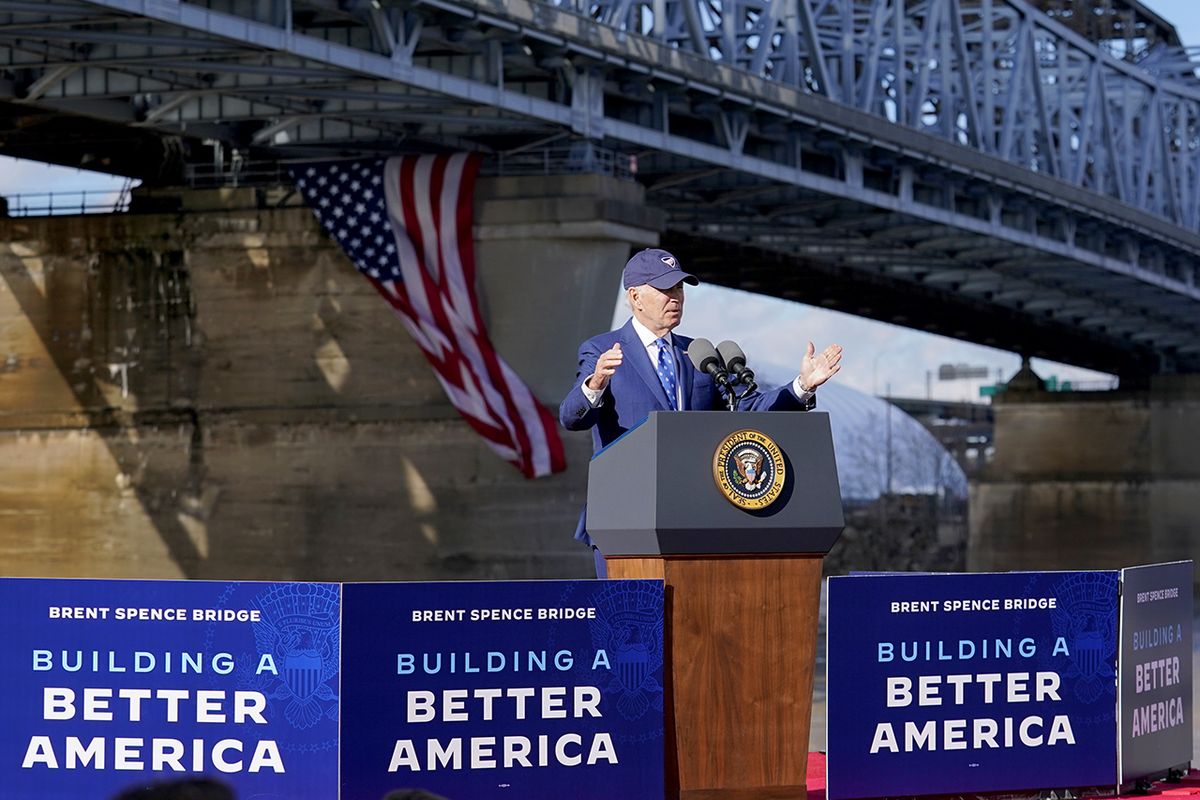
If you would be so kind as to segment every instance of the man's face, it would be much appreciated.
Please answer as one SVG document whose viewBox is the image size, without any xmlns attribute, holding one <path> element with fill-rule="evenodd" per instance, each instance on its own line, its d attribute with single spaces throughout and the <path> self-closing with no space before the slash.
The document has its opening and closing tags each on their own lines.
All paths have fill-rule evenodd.
<svg viewBox="0 0 1200 800">
<path fill-rule="evenodd" d="M 648 284 L 630 288 L 627 294 L 634 315 L 645 327 L 661 336 L 679 325 L 682 319 L 684 300 L 684 283 L 680 281 L 670 288 L 665 290 L 658 289 Z"/>
</svg>

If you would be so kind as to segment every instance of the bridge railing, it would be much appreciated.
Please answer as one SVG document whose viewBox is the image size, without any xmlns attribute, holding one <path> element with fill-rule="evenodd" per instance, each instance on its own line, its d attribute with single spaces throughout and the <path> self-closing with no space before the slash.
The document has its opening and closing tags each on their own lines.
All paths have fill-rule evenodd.
<svg viewBox="0 0 1200 800">
<path fill-rule="evenodd" d="M 124 213 L 129 210 L 132 186 L 127 184 L 123 188 L 116 190 L 75 190 L 22 193 L 0 195 L 0 217 L 35 217 L 59 215 Z"/>
<path fill-rule="evenodd" d="M 580 173 L 601 174 L 632 181 L 638 167 L 636 157 L 621 153 L 586 142 L 575 142 L 544 147 L 497 153 L 485 158 L 480 174 L 491 177 L 554 175 Z M 0 195 L 0 217 L 33 217 L 80 214 L 109 214 L 130 212 L 134 181 L 129 181 L 119 190 L 67 190 Z M 289 163 L 264 160 L 234 160 L 223 164 L 190 164 L 185 167 L 183 184 L 189 188 L 206 189 L 290 186 Z"/>
<path fill-rule="evenodd" d="M 227 163 L 215 164 L 187 164 L 184 170 L 184 184 L 190 188 L 200 189 L 233 188 L 290 184 L 291 180 L 288 172 L 287 165 L 276 161 L 235 160 Z"/>
<path fill-rule="evenodd" d="M 581 141 L 563 145 L 523 150 L 518 152 L 499 153 L 485 159 L 482 168 L 483 174 L 497 176 L 546 175 L 577 173 L 595 173 L 632 181 L 637 171 L 637 161 L 635 156 L 624 154 L 586 142 Z"/>
<path fill-rule="evenodd" d="M 581 173 L 601 174 L 632 181 L 637 171 L 637 158 L 583 140 L 490 154 L 485 156 L 480 173 L 486 176 L 527 176 Z M 184 182 L 187 187 L 200 189 L 275 186 L 286 186 L 292 183 L 289 168 L 300 162 L 253 160 L 234 160 L 221 164 L 190 164 L 185 167 Z"/>
<path fill-rule="evenodd" d="M 1053 378 L 1042 381 L 1048 391 L 1071 392 L 1106 392 L 1113 391 L 1119 388 L 1119 378 L 1115 377 L 1104 379 L 1078 380 L 1061 379 Z"/>
<path fill-rule="evenodd" d="M 1042 380 L 1042 386 L 1047 392 L 1068 393 L 1102 393 L 1115 391 L 1120 388 L 1120 379 L 1116 376 L 1106 378 L 1082 380 L 1066 379 L 1060 379 L 1056 376 L 1051 376 Z M 1006 391 L 1007 386 L 1003 383 L 979 386 L 979 397 L 986 398 L 993 397 Z"/>
</svg>

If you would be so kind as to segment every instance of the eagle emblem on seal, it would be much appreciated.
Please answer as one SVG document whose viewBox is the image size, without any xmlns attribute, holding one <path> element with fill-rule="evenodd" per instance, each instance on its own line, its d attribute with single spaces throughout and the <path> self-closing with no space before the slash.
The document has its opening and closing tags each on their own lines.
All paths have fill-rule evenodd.
<svg viewBox="0 0 1200 800">
<path fill-rule="evenodd" d="M 734 455 L 734 465 L 743 481 L 744 488 L 748 491 L 754 491 L 760 487 L 764 478 L 762 467 L 764 459 L 763 455 L 760 451 L 750 448 L 745 448 Z"/>
</svg>

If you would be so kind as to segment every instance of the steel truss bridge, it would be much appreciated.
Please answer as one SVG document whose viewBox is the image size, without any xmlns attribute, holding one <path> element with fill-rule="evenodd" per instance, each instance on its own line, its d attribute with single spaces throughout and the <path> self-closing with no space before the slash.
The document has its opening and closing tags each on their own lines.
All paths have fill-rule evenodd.
<svg viewBox="0 0 1200 800">
<path fill-rule="evenodd" d="M 1103 0 L 1096 11 L 1075 0 L 561 0 L 0 0 L 0 152 L 98 168 L 159 182 L 175 181 L 190 161 L 229 166 L 233 157 L 284 160 L 464 148 L 508 155 L 543 147 L 569 147 L 585 169 L 594 147 L 619 154 L 647 188 L 648 202 L 668 211 L 666 242 L 706 279 L 1138 378 L 1164 371 L 1200 372 L 1200 80 L 1173 32 L 1130 0 Z M 1104 11 L 1112 35 L 1090 35 Z"/>
</svg>

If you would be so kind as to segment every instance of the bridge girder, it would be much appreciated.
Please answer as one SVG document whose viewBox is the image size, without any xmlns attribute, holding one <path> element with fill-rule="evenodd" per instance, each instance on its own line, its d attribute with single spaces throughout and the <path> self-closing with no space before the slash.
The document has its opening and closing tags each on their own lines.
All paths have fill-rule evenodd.
<svg viewBox="0 0 1200 800">
<path fill-rule="evenodd" d="M 330 0 L 62 0 L 48 4 L 0 0 L 0 98 L 14 114 L 70 113 L 185 141 L 203 139 L 277 159 L 461 146 L 503 154 L 535 138 L 562 135 L 603 142 L 637 159 L 639 177 L 672 212 L 671 227 L 876 274 L 870 251 L 886 243 L 897 257 L 987 265 L 1017 251 L 1036 255 L 1037 262 L 1072 264 L 1065 288 L 1121 307 L 1130 281 L 1150 292 L 1177 331 L 1198 338 L 1200 231 L 1200 84 L 1177 70 L 1168 74 L 1126 63 L 1018 0 L 774 0 L 647 0 L 512 0 L 502 5 L 476 0 L 341 2 Z M 1192 359 L 1186 342 L 1151 353 L 1127 336 L 1108 343 L 1132 360 Z M 974 293 L 997 278 L 984 274 L 968 284 Z"/>
</svg>

